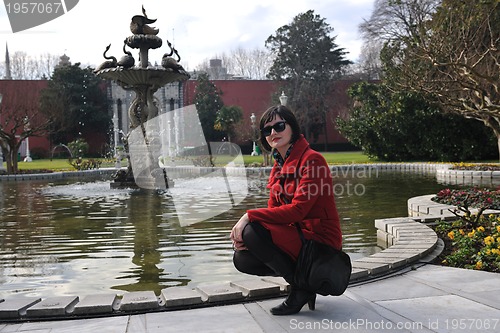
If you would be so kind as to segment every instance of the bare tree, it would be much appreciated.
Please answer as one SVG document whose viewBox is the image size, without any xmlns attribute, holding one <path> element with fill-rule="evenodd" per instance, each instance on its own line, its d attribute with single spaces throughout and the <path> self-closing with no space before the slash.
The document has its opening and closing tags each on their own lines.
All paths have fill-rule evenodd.
<svg viewBox="0 0 500 333">
<path fill-rule="evenodd" d="M 29 56 L 26 52 L 16 51 L 10 58 L 10 66 L 12 79 L 21 80 L 26 80 L 47 79 L 51 76 L 54 69 L 58 63 L 60 57 L 46 53 L 35 57 Z"/>
<path fill-rule="evenodd" d="M 397 1 L 391 0 L 375 0 L 374 9 L 370 18 L 362 23 L 359 28 L 365 41 L 371 41 L 376 40 L 384 42 L 404 39 L 410 36 L 418 35 L 419 31 L 423 23 L 429 21 L 435 11 L 437 6 L 441 3 L 441 0 L 401 0 Z"/>
<path fill-rule="evenodd" d="M 236 76 L 254 80 L 265 80 L 269 70 L 272 65 L 274 59 L 268 51 L 264 49 L 256 48 L 252 50 L 249 50 L 238 47 L 230 52 L 229 54 L 223 53 L 212 58 L 221 60 L 222 67 L 218 69 L 211 68 L 210 63 L 210 59 L 206 59 L 201 65 L 197 66 L 196 70 L 210 73 L 210 79 L 224 79 Z"/>
<path fill-rule="evenodd" d="M 382 76 L 382 64 L 380 58 L 380 53 L 383 47 L 383 43 L 377 40 L 372 40 L 367 42 L 366 40 L 362 48 L 359 61 L 362 72 L 366 75 L 366 79 L 371 80 L 379 80 Z"/>
<path fill-rule="evenodd" d="M 268 51 L 263 49 L 257 48 L 250 50 L 242 49 L 241 47 L 231 51 L 231 55 L 228 60 L 232 63 L 233 73 L 236 75 L 251 79 L 261 80 L 266 78 L 268 72 L 273 63 L 274 59 Z"/>
<path fill-rule="evenodd" d="M 17 153 L 23 141 L 28 137 L 45 135 L 50 122 L 49 118 L 40 113 L 39 104 L 40 81 L 27 81 L 22 83 L 23 90 L 15 86 L 16 82 L 11 82 L 6 84 L 3 90 L 2 99 L 0 106 L 0 144 L 6 159 L 7 169 L 7 173 L 17 173 L 18 169 L 18 164 Z M 32 91 L 30 94 L 26 94 L 24 89 Z"/>
<path fill-rule="evenodd" d="M 380 53 L 385 43 L 401 40 L 419 33 L 418 29 L 426 22 L 430 19 L 440 1 L 441 0 L 403 0 L 399 1 L 389 0 L 376 0 L 373 11 L 369 19 L 359 25 L 359 30 L 362 36 L 364 43 L 362 48 L 358 66 L 358 70 L 362 72 L 367 79 L 380 79 L 382 76 L 382 64 L 380 58 Z"/>
</svg>

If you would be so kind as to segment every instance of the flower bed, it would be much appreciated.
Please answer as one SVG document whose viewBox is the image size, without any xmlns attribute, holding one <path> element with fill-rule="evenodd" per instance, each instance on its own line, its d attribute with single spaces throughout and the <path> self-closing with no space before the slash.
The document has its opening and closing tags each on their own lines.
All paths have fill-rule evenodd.
<svg viewBox="0 0 500 333">
<path fill-rule="evenodd" d="M 481 218 L 481 225 L 475 228 L 470 227 L 462 220 L 457 220 L 453 222 L 442 222 L 433 228 L 445 244 L 445 249 L 438 259 L 440 263 L 447 266 L 481 270 L 500 273 L 500 218 L 495 215 Z"/>
<path fill-rule="evenodd" d="M 500 190 L 493 190 L 473 188 L 464 190 L 443 189 L 431 200 L 440 203 L 457 207 L 452 212 L 457 216 L 457 220 L 450 222 L 441 222 L 433 228 L 445 244 L 445 249 L 439 258 L 442 265 L 495 272 L 500 272 L 500 218 L 493 214 L 486 217 L 482 214 L 486 209 L 500 210 Z M 472 213 L 471 208 L 477 209 L 477 213 Z"/>
<path fill-rule="evenodd" d="M 449 168 L 452 170 L 458 170 L 477 171 L 500 171 L 500 164 L 488 163 L 466 163 L 460 162 L 462 163 L 455 163 Z"/>
</svg>

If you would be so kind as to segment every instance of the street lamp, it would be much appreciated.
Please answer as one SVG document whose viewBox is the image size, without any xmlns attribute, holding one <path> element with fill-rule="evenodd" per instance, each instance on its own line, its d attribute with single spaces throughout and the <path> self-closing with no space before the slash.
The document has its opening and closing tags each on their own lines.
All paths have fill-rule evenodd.
<svg viewBox="0 0 500 333">
<path fill-rule="evenodd" d="M 279 98 L 281 105 L 286 106 L 288 98 L 285 94 L 283 90 L 282 93 L 280 97 Z"/>
<path fill-rule="evenodd" d="M 25 162 L 32 162 L 32 159 L 30 155 L 29 144 L 29 136 L 27 136 L 26 139 L 26 155 L 24 161 Z M 25 129 L 28 131 L 30 130 L 30 124 L 28 118 L 26 117 Z"/>
<path fill-rule="evenodd" d="M 256 117 L 254 113 L 252 113 L 250 117 L 252 129 L 253 130 L 252 133 L 253 149 L 251 155 L 252 156 L 257 156 L 258 154 L 256 148 Z"/>
</svg>

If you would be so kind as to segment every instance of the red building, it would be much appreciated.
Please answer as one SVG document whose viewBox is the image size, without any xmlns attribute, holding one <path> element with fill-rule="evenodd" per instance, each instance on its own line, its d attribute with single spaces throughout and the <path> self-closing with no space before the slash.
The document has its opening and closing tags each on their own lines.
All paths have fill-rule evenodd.
<svg viewBox="0 0 500 333">
<path fill-rule="evenodd" d="M 40 95 L 41 91 L 48 86 L 48 80 L 0 80 L 0 94 L 2 98 L 0 102 L 0 124 L 6 131 L 11 131 L 16 122 L 19 123 L 19 117 L 29 114 L 32 122 L 31 127 L 36 128 L 39 123 L 45 122 L 46 118 L 40 113 L 38 108 Z M 31 157 L 40 158 L 45 158 L 49 157 L 54 146 L 60 143 L 51 143 L 49 139 L 48 133 L 44 131 L 29 137 L 28 141 L 24 140 L 18 151 L 22 160 L 26 157 L 28 145 Z M 89 152 L 93 154 L 98 154 L 102 151 L 102 147 L 106 144 L 109 139 L 107 133 L 96 133 L 90 131 L 86 133 L 82 133 L 82 136 L 89 145 Z M 22 129 L 18 128 L 16 133 L 20 133 Z"/>
<path fill-rule="evenodd" d="M 221 90 L 223 103 L 227 106 L 239 106 L 243 111 L 243 119 L 237 126 L 236 130 L 237 134 L 233 141 L 243 147 L 244 153 L 249 153 L 252 142 L 252 127 L 250 116 L 254 113 L 257 118 L 257 124 L 260 116 L 268 107 L 276 103 L 273 99 L 273 94 L 279 93 L 279 86 L 276 82 L 267 80 L 213 80 L 214 85 Z M 326 136 L 322 133 L 315 142 L 309 138 L 311 144 L 318 150 L 344 150 L 353 148 L 348 142 L 338 131 L 335 126 L 335 120 L 339 115 L 346 114 L 349 108 L 349 99 L 346 92 L 349 87 L 357 81 L 350 80 L 335 81 L 330 97 L 335 101 L 333 109 L 328 112 L 326 127 Z M 0 93 L 3 97 L 0 107 L 0 123 L 5 125 L 5 119 L 2 119 L 2 113 L 15 108 L 15 99 L 8 96 L 22 96 L 23 99 L 36 100 L 40 94 L 40 91 L 46 87 L 48 82 L 44 80 L 0 80 Z M 37 157 L 50 157 L 50 152 L 57 143 L 50 143 L 47 135 L 39 137 L 29 137 L 29 150 Z M 84 138 L 89 144 L 92 153 L 98 153 L 109 139 L 107 133 L 84 133 Z M 197 85 L 196 79 L 183 82 L 181 90 L 183 106 L 193 104 Z M 19 151 L 23 159 L 26 154 L 26 143 L 24 143 Z"/>
<path fill-rule="evenodd" d="M 279 93 L 279 86 L 275 81 L 265 80 L 210 80 L 214 85 L 222 91 L 222 99 L 225 106 L 238 106 L 242 108 L 243 112 L 243 120 L 237 127 L 237 136 L 233 141 L 245 148 L 246 145 L 251 145 L 252 130 L 250 117 L 253 112 L 257 118 L 257 124 L 260 116 L 267 108 L 277 103 L 275 100 L 273 103 L 273 94 Z M 316 141 L 310 140 L 311 145 L 320 150 L 338 150 L 353 149 L 346 139 L 339 133 L 335 126 L 335 120 L 338 116 L 347 114 L 349 109 L 349 98 L 347 94 L 347 90 L 350 86 L 359 81 L 351 80 L 335 81 L 330 97 L 334 102 L 334 108 L 327 113 L 326 134 L 321 134 Z M 184 86 L 184 105 L 194 104 L 194 100 L 197 82 L 196 80 L 188 80 Z"/>
<path fill-rule="evenodd" d="M 0 94 L 2 97 L 0 103 L 0 126 L 2 126 L 3 130 L 8 132 L 12 131 L 15 126 L 19 126 L 19 115 L 33 114 L 38 112 L 39 97 L 41 90 L 47 87 L 47 80 L 0 80 Z M 30 151 L 36 151 L 40 149 L 47 151 L 49 146 L 49 141 L 46 135 L 29 137 L 29 147 Z M 23 159 L 26 155 L 26 146 L 27 142 L 23 142 L 22 146 L 20 147 L 19 152 Z M 43 120 L 38 117 L 34 117 L 34 122 Z M 38 126 L 35 122 L 32 126 Z M 19 133 L 20 129 L 15 133 Z"/>
</svg>

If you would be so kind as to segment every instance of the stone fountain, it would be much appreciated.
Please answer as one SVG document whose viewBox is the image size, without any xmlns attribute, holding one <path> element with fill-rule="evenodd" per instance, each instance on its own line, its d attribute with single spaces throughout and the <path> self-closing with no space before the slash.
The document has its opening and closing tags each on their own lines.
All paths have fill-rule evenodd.
<svg viewBox="0 0 500 333">
<path fill-rule="evenodd" d="M 187 80 L 190 76 L 179 63 L 180 59 L 178 52 L 168 40 L 169 52 L 164 54 L 161 61 L 162 67 L 153 67 L 149 62 L 149 50 L 160 48 L 163 44 L 162 39 L 157 36 L 159 30 L 148 25 L 157 21 L 148 17 L 143 6 L 141 15 L 133 16 L 129 26 L 133 35 L 125 38 L 123 48 L 125 54 L 119 61 L 114 57 L 105 55 L 111 45 L 106 46 L 104 54 L 106 60 L 94 71 L 97 76 L 115 81 L 126 90 L 131 90 L 135 92 L 135 98 L 132 102 L 129 109 L 130 129 L 124 141 L 128 160 L 127 170 L 118 171 L 110 187 L 135 187 L 137 178 L 142 175 L 134 175 L 130 158 L 130 146 L 129 137 L 133 130 L 140 129 L 144 143 L 139 149 L 150 151 L 152 147 L 159 144 L 150 134 L 145 124 L 150 120 L 158 116 L 158 102 L 154 96 L 155 92 L 164 85 L 173 82 Z M 145 154 L 149 157 L 140 162 L 147 164 L 147 168 L 141 167 L 140 170 L 147 170 L 146 178 L 153 180 L 158 177 L 164 177 L 165 183 L 169 183 L 165 171 L 159 167 L 157 162 L 152 154 Z M 135 61 L 130 52 L 126 50 L 126 46 L 139 50 L 139 63 L 135 66 Z M 150 188 L 154 188 L 154 184 L 151 184 Z"/>
</svg>

